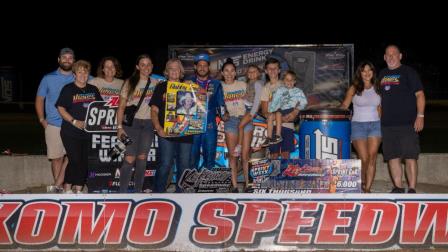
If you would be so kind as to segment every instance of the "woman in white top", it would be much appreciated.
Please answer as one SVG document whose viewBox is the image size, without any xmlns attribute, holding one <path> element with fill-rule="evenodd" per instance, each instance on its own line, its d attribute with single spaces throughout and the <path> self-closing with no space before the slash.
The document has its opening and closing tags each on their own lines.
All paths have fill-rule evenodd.
<svg viewBox="0 0 448 252">
<path fill-rule="evenodd" d="M 142 192 L 146 168 L 147 156 L 154 137 L 153 126 L 151 119 L 151 111 L 149 103 L 158 81 L 150 77 L 153 69 L 153 65 L 152 60 L 149 55 L 143 54 L 138 57 L 136 62 L 135 69 L 131 77 L 126 80 L 121 90 L 120 97 L 120 102 L 117 114 L 118 129 L 117 134 L 118 139 L 122 139 L 124 134 L 131 138 L 132 143 L 126 147 L 125 156 L 120 171 L 120 193 L 124 193 L 128 192 L 128 187 L 132 173 L 132 167 L 135 167 L 134 178 L 134 184 L 135 192 L 139 193 Z M 124 113 L 126 106 L 137 105 L 143 95 L 143 101 L 135 114 L 132 126 L 128 126 L 123 124 Z M 149 84 L 147 91 L 143 93 L 147 84 Z"/>
<path fill-rule="evenodd" d="M 124 82 L 120 77 L 122 76 L 122 72 L 121 65 L 118 60 L 114 57 L 105 57 L 101 59 L 101 60 L 98 66 L 97 72 L 97 76 L 88 82 L 88 83 L 93 85 L 97 87 L 104 101 L 109 101 L 110 98 L 116 96 L 117 98 L 120 94 L 120 91 Z"/>
<path fill-rule="evenodd" d="M 375 176 L 377 152 L 381 142 L 381 126 L 380 122 L 381 110 L 381 98 L 379 94 L 379 83 L 376 77 L 376 73 L 375 68 L 371 62 L 363 61 L 357 68 L 353 82 L 347 92 L 341 107 L 347 110 L 352 102 L 353 104 L 353 115 L 351 125 L 351 139 L 358 156 L 361 160 L 362 164 L 361 170 L 362 182 L 362 190 L 369 194 Z"/>
<path fill-rule="evenodd" d="M 221 71 L 223 78 L 222 85 L 225 103 L 227 112 L 223 119 L 224 121 L 225 140 L 229 153 L 234 153 L 236 145 L 238 144 L 238 134 L 239 130 L 238 127 L 241 120 L 247 111 L 244 103 L 246 95 L 247 85 L 245 82 L 235 80 L 236 76 L 236 67 L 232 60 L 228 58 L 222 67 Z M 238 158 L 233 155 L 229 155 L 229 163 L 232 173 L 232 193 L 238 193 L 237 180 Z M 253 124 L 248 124 L 242 129 L 247 132 L 253 130 Z M 243 167 L 246 184 L 248 180 L 248 172 L 247 168 Z"/>
</svg>

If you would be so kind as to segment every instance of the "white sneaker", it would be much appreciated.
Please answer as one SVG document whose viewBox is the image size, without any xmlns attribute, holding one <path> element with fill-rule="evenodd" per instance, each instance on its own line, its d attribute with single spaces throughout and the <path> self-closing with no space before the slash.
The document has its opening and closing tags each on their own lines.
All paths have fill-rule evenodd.
<svg viewBox="0 0 448 252">
<path fill-rule="evenodd" d="M 57 187 L 53 185 L 49 185 L 48 187 L 47 185 L 47 193 L 55 193 L 57 188 Z"/>
</svg>

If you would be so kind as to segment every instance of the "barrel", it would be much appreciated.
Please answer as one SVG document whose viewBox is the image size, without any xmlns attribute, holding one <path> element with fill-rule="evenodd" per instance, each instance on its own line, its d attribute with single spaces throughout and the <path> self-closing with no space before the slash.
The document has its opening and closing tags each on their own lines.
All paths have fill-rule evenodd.
<svg viewBox="0 0 448 252">
<path fill-rule="evenodd" d="M 299 151 L 301 159 L 350 159 L 351 146 L 350 137 L 351 133 L 350 116 L 350 111 L 339 109 L 311 109 L 301 111 L 299 115 L 300 120 L 299 139 Z"/>
</svg>

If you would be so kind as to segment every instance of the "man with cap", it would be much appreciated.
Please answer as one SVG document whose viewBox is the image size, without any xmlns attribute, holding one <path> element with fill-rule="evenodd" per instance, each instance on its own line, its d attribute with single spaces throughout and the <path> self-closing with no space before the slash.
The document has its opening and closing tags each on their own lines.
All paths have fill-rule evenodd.
<svg viewBox="0 0 448 252">
<path fill-rule="evenodd" d="M 69 48 L 64 48 L 60 50 L 58 60 L 59 66 L 56 70 L 45 75 L 42 79 L 39 85 L 35 101 L 35 107 L 38 118 L 39 121 L 45 130 L 45 137 L 47 148 L 47 156 L 51 163 L 52 170 L 54 181 L 54 185 L 56 189 L 61 188 L 64 181 L 65 168 L 67 164 L 66 152 L 63 145 L 60 134 L 62 119 L 55 106 L 55 104 L 63 87 L 68 84 L 74 81 L 74 76 L 72 72 L 72 66 L 74 62 L 74 51 Z"/>
<path fill-rule="evenodd" d="M 190 161 L 190 166 L 193 168 L 199 169 L 199 162 L 201 149 L 202 147 L 203 164 L 202 166 L 208 169 L 213 168 L 215 164 L 217 141 L 217 130 L 216 119 L 217 111 L 225 106 L 222 87 L 220 81 L 210 78 L 209 73 L 210 75 L 210 58 L 208 54 L 203 53 L 195 56 L 194 59 L 194 64 L 195 74 L 192 78 L 186 79 L 198 84 L 207 90 L 208 100 L 207 123 L 207 127 L 206 132 L 202 134 L 194 135 L 192 150 Z"/>
</svg>

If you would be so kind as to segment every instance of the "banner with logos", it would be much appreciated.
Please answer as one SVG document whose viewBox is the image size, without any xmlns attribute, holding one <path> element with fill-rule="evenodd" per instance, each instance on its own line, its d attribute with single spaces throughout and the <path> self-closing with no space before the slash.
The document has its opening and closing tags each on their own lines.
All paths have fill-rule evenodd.
<svg viewBox="0 0 448 252">
<path fill-rule="evenodd" d="M 248 66 L 252 64 L 256 65 L 263 69 L 265 61 L 269 58 L 276 58 L 280 63 L 281 71 L 292 70 L 297 74 L 297 86 L 303 90 L 308 99 L 308 108 L 319 107 L 338 106 L 344 99 L 345 92 L 349 85 L 353 71 L 354 57 L 354 44 L 334 44 L 304 45 L 298 44 L 296 45 L 206 45 L 202 46 L 194 45 L 175 45 L 169 46 L 169 53 L 171 57 L 177 57 L 182 61 L 186 75 L 193 75 L 194 71 L 194 64 L 193 60 L 195 55 L 206 52 L 210 57 L 210 68 L 213 76 L 219 78 L 221 66 L 223 65 L 227 58 L 232 58 L 236 66 L 237 78 L 243 79 L 246 73 Z"/>
<path fill-rule="evenodd" d="M 88 168 L 88 177 L 87 184 L 89 193 L 104 193 L 119 192 L 119 187 L 120 169 L 124 154 L 120 152 L 113 154 L 114 145 L 117 145 L 117 121 L 116 116 L 119 103 L 119 96 L 112 96 L 106 101 L 99 101 L 90 103 L 86 116 L 85 123 L 85 130 L 91 133 L 92 142 L 89 151 Z M 157 135 L 155 135 L 148 154 L 147 165 L 143 190 L 149 192 L 152 190 L 153 182 L 158 164 L 160 159 L 159 156 Z M 133 193 L 133 180 L 131 179 L 130 185 L 128 191 Z"/>
<path fill-rule="evenodd" d="M 329 160 L 331 159 L 319 160 L 291 159 L 274 160 L 264 158 L 260 159 L 254 159 L 249 162 L 249 182 L 251 183 L 255 193 L 361 193 L 361 161 L 348 159 L 340 160 Z"/>
<path fill-rule="evenodd" d="M 42 251 L 91 250 L 206 251 L 282 251 L 345 250 L 444 249 L 448 249 L 448 197 L 444 194 L 272 194 L 71 194 L 0 194 L 0 250 L 37 250 Z"/>
</svg>

